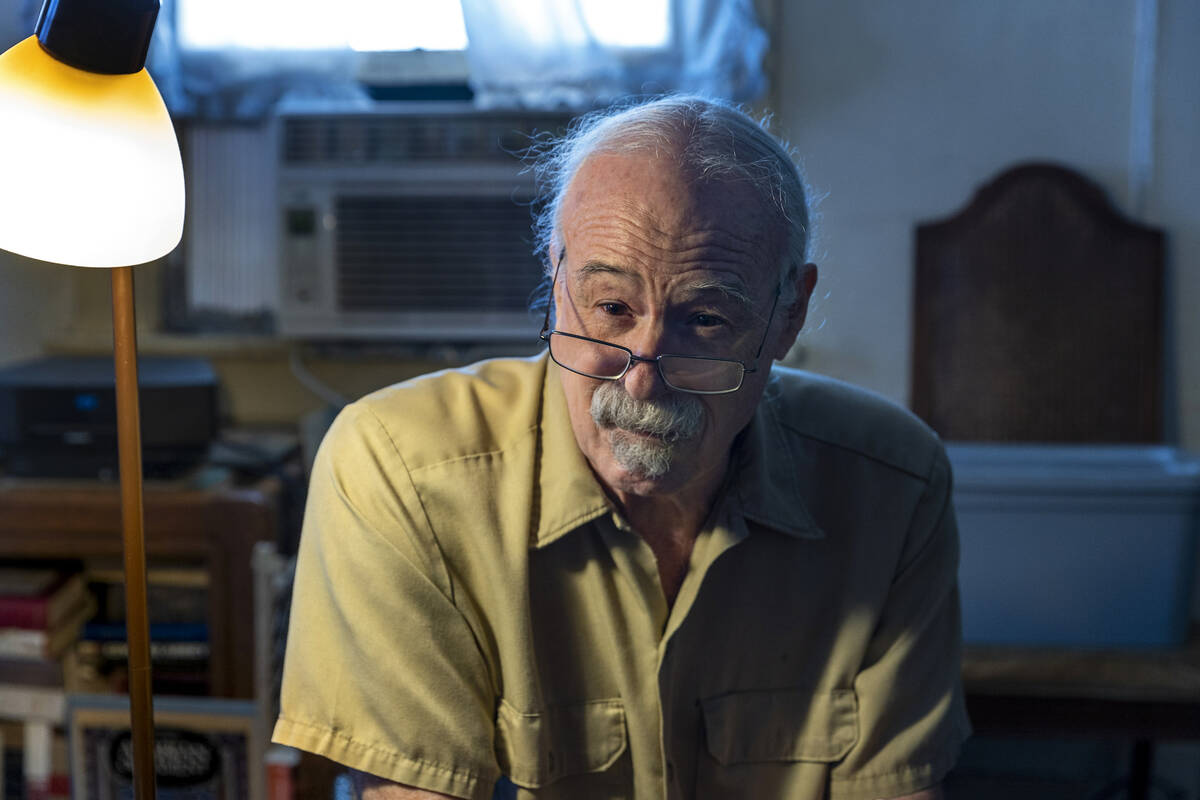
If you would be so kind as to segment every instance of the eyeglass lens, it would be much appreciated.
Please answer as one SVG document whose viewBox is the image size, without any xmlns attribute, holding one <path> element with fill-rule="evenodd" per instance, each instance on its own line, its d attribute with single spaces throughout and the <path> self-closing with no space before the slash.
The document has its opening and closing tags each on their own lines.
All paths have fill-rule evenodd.
<svg viewBox="0 0 1200 800">
<path fill-rule="evenodd" d="M 613 379 L 621 376 L 629 363 L 629 354 L 621 348 L 566 336 L 555 332 L 550 337 L 551 354 L 558 363 L 567 368 L 592 377 L 608 379 Z"/>
<path fill-rule="evenodd" d="M 701 391 L 722 391 L 735 389 L 740 386 L 744 369 L 738 362 L 665 356 L 659 362 L 666 381 L 677 388 Z"/>
<path fill-rule="evenodd" d="M 744 368 L 739 362 L 713 359 L 692 358 L 666 355 L 657 360 L 661 375 L 670 386 L 684 391 L 715 392 L 731 391 L 740 387 Z M 630 362 L 630 354 L 622 348 L 608 344 L 576 338 L 556 332 L 549 337 L 551 354 L 556 362 L 568 369 L 592 377 L 603 379 L 615 379 L 623 375 Z"/>
</svg>

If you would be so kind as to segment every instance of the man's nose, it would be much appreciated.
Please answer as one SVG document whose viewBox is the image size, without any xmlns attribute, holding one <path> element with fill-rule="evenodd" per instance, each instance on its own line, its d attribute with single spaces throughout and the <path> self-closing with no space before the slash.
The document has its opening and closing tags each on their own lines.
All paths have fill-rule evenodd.
<svg viewBox="0 0 1200 800">
<path fill-rule="evenodd" d="M 650 360 L 636 360 L 631 364 L 622 381 L 626 392 L 633 398 L 639 400 L 649 400 L 659 396 L 669 389 L 663 381 L 656 361 Z"/>
<path fill-rule="evenodd" d="M 630 346 L 636 358 L 625 375 L 623 381 L 626 390 L 631 397 L 640 400 L 648 400 L 663 394 L 670 389 L 664 382 L 657 362 L 652 359 L 662 352 L 663 338 L 661 329 L 656 326 L 651 326 Z"/>
</svg>

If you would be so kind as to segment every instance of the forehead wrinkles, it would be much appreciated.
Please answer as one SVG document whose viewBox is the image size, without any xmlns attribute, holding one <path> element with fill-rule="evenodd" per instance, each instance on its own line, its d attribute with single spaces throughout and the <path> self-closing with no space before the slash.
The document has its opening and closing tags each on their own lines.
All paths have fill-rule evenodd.
<svg viewBox="0 0 1200 800">
<path fill-rule="evenodd" d="M 787 229 L 773 209 L 764 208 L 762 198 L 749 185 L 738 181 L 704 181 L 681 167 L 675 158 L 641 154 L 599 154 L 589 157 L 577 170 L 565 195 L 558 220 L 562 246 L 571 254 L 572 266 L 590 262 L 607 264 L 648 276 L 663 269 L 677 274 L 695 269 L 729 270 L 753 287 L 774 279 L 786 251 Z"/>
<path fill-rule="evenodd" d="M 663 261 L 680 265 L 749 266 L 765 270 L 774 262 L 773 254 L 778 251 L 766 225 L 756 225 L 757 231 L 738 225 L 729 225 L 713 214 L 679 214 L 677 222 L 667 223 L 652 209 L 633 201 L 577 207 L 564 222 L 564 235 L 569 252 L 586 258 L 603 253 L 610 253 L 634 263 Z"/>
</svg>

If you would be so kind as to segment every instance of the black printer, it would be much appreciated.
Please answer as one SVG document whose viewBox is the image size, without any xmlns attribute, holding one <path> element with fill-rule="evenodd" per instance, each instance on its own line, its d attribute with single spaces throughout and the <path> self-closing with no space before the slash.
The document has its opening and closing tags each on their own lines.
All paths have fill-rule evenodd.
<svg viewBox="0 0 1200 800">
<path fill-rule="evenodd" d="M 9 475 L 28 477 L 84 477 L 113 479 L 118 472 L 115 382 L 113 359 L 97 357 L 48 357 L 0 368 L 0 470 Z M 139 397 L 144 474 L 148 477 L 170 478 L 203 461 L 218 430 L 218 387 L 215 373 L 208 361 L 197 357 L 139 357 Z"/>
</svg>

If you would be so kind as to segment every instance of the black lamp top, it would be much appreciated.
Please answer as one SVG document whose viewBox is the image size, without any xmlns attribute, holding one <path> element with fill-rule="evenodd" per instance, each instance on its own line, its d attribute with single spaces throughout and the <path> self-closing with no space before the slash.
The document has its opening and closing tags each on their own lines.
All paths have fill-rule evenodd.
<svg viewBox="0 0 1200 800">
<path fill-rule="evenodd" d="M 77 68 L 101 74 L 129 74 L 139 72 L 144 65 L 160 5 L 159 0 L 44 0 L 35 31 L 41 46 L 56 59 Z"/>
</svg>

